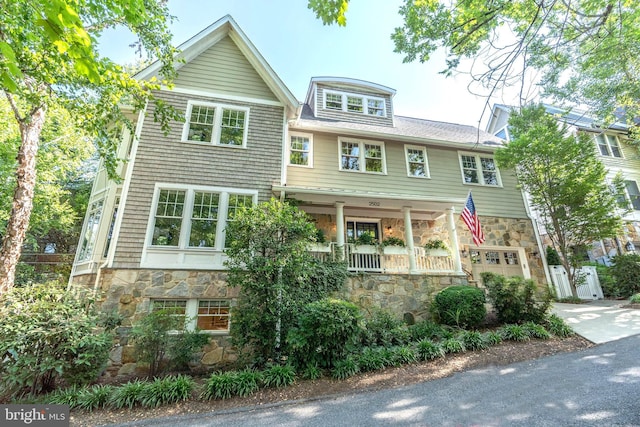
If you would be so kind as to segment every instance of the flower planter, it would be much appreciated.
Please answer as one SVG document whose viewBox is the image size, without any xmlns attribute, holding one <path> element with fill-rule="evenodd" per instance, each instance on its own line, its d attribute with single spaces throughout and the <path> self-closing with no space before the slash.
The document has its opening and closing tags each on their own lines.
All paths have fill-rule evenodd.
<svg viewBox="0 0 640 427">
<path fill-rule="evenodd" d="M 444 249 L 425 249 L 425 254 L 428 256 L 440 256 L 440 257 L 444 256 L 448 256 L 450 255 L 448 250 Z"/>
<path fill-rule="evenodd" d="M 386 255 L 407 255 L 408 251 L 406 247 L 398 246 L 387 246 L 383 247 L 383 253 Z"/>
</svg>

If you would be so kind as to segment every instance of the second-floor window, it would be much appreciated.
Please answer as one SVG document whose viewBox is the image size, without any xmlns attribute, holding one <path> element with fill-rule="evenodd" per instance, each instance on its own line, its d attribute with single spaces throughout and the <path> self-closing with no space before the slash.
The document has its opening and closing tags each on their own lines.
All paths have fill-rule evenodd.
<svg viewBox="0 0 640 427">
<path fill-rule="evenodd" d="M 483 155 L 467 153 L 460 153 L 460 161 L 464 183 L 469 184 L 475 184 L 491 186 L 499 186 L 501 185 L 499 173 L 497 166 L 493 157 Z"/>
<path fill-rule="evenodd" d="M 602 156 L 615 157 L 622 158 L 622 152 L 619 143 L 618 137 L 613 135 L 603 134 L 599 134 L 595 136 L 596 141 L 599 151 Z"/>
<path fill-rule="evenodd" d="M 207 143 L 218 145 L 234 147 L 245 147 L 246 143 L 249 109 L 245 107 L 232 106 L 201 102 L 195 102 L 189 101 L 186 116 L 187 118 L 183 132 L 182 140 L 185 141 Z"/>
<path fill-rule="evenodd" d="M 386 117 L 385 99 L 368 95 L 363 95 L 346 93 L 331 91 L 324 91 L 324 108 L 330 110 L 335 110 L 381 117 Z"/>
<path fill-rule="evenodd" d="M 289 164 L 292 165 L 313 167 L 312 156 L 312 135 L 308 134 L 304 134 L 292 133 L 290 136 L 290 147 Z"/>
<path fill-rule="evenodd" d="M 429 178 L 429 173 L 426 149 L 426 147 L 405 145 L 405 153 L 407 165 L 407 174 L 411 177 L 420 177 Z"/>
<path fill-rule="evenodd" d="M 340 170 L 351 171 L 377 173 L 386 174 L 386 166 L 384 152 L 384 144 L 380 142 L 356 140 L 340 139 Z"/>
</svg>

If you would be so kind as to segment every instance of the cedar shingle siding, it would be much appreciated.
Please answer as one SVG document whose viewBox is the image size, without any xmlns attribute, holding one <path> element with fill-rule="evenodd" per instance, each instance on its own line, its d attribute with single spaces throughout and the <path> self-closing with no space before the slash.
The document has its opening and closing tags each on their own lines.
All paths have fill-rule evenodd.
<svg viewBox="0 0 640 427">
<path fill-rule="evenodd" d="M 283 133 L 283 107 L 234 102 L 225 99 L 221 99 L 192 96 L 165 91 L 158 94 L 160 98 L 171 104 L 179 111 L 186 111 L 188 100 L 203 100 L 250 108 L 246 149 L 221 146 L 185 143 L 180 142 L 184 123 L 172 122 L 170 134 L 165 136 L 157 123 L 153 122 L 153 107 L 147 112 L 140 138 L 117 248 L 114 260 L 114 268 L 135 268 L 139 267 L 152 200 L 155 182 L 177 183 L 259 190 L 260 201 L 270 198 L 271 185 L 280 181 L 281 156 Z"/>
</svg>

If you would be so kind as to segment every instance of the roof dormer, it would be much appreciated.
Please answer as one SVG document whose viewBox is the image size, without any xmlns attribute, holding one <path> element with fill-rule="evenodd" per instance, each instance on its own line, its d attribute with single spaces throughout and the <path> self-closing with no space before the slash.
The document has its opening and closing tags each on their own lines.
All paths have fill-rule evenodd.
<svg viewBox="0 0 640 427">
<path fill-rule="evenodd" d="M 311 81 L 305 102 L 311 110 L 315 118 L 329 119 L 382 126 L 393 126 L 393 110 L 392 99 L 396 92 L 394 89 L 374 83 L 356 79 L 336 77 L 313 77 Z"/>
</svg>

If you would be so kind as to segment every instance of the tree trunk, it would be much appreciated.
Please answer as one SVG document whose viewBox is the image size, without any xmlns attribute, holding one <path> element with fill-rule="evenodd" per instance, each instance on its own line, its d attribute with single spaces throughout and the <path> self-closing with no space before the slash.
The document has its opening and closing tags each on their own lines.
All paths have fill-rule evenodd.
<svg viewBox="0 0 640 427">
<path fill-rule="evenodd" d="M 18 163 L 16 171 L 16 188 L 14 194 L 11 213 L 8 221 L 0 250 L 0 296 L 13 288 L 15 276 L 15 270 L 21 254 L 22 247 L 28 227 L 33 205 L 34 190 L 36 181 L 36 163 L 38 147 L 41 132 L 44 124 L 46 110 L 44 106 L 34 110 L 26 120 L 20 122 L 21 142 L 17 157 Z"/>
</svg>

